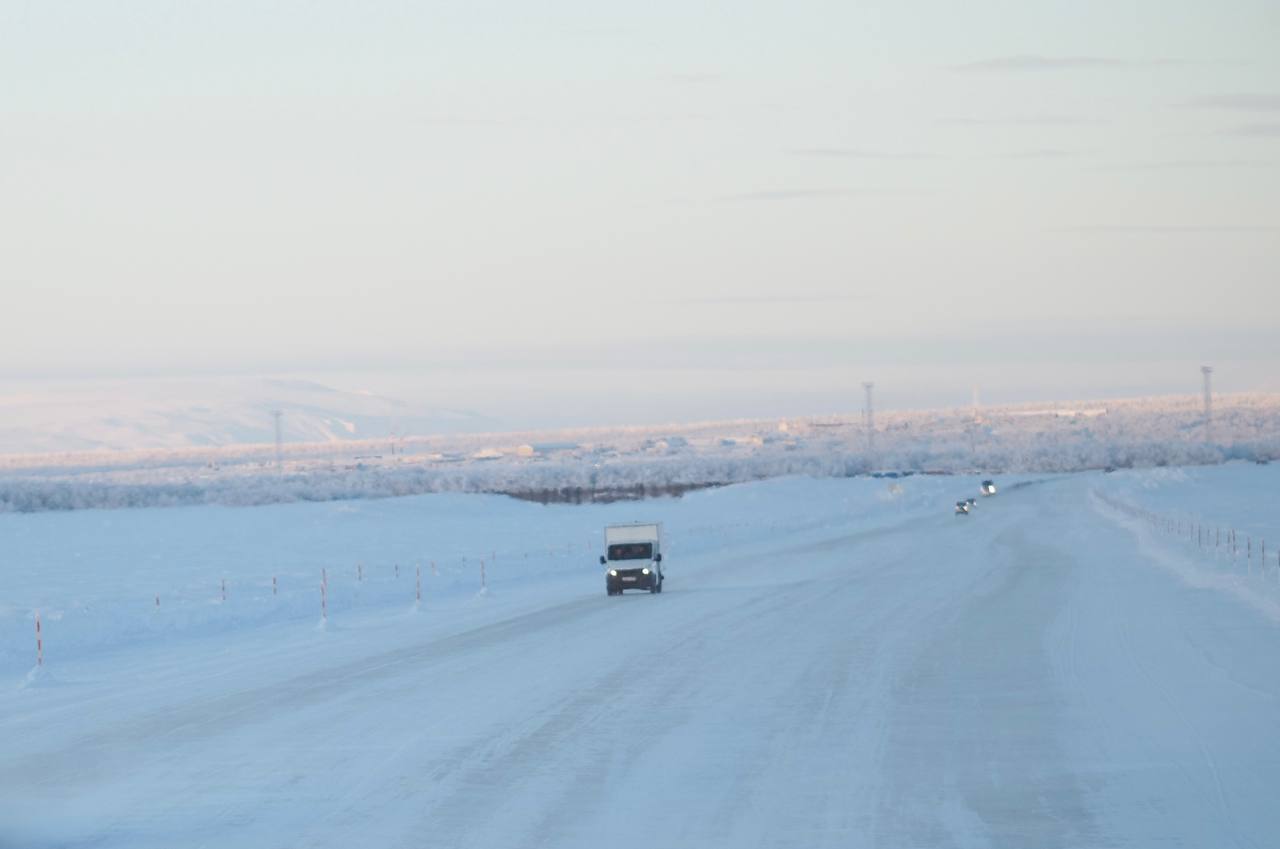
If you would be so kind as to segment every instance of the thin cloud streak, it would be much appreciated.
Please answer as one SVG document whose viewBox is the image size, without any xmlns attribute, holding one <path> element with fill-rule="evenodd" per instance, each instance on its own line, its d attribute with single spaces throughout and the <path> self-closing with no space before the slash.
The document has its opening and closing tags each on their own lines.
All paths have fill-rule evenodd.
<svg viewBox="0 0 1280 849">
<path fill-rule="evenodd" d="M 1248 111 L 1280 111 L 1280 94 L 1258 94 L 1239 93 L 1233 94 L 1212 95 L 1194 98 L 1187 101 L 1180 105 L 1191 108 Z"/>
<path fill-rule="evenodd" d="M 667 75 L 665 79 L 669 82 L 688 85 L 698 85 L 722 81 L 724 75 L 717 73 L 695 73 L 679 73 Z"/>
<path fill-rule="evenodd" d="M 994 154 L 988 158 L 1008 160 L 1035 160 L 1068 158 L 1078 156 L 1078 152 L 1060 149 L 1037 149 L 1039 150 L 1017 151 L 1000 154 Z"/>
<path fill-rule="evenodd" d="M 1274 225 L 1082 225 L 1062 228 L 1055 228 L 1057 232 L 1089 233 L 1182 234 L 1232 234 L 1280 232 L 1280 226 Z"/>
<path fill-rule="evenodd" d="M 1076 116 L 1062 116 L 1047 115 L 1043 116 L 1014 116 L 987 118 L 972 117 L 940 118 L 938 123 L 947 125 L 1004 127 L 1015 126 L 1031 127 L 1048 126 L 1094 126 L 1106 124 L 1106 121 Z"/>
<path fill-rule="evenodd" d="M 982 60 L 950 66 L 951 70 L 962 72 L 993 73 L 1015 73 L 1073 70 L 1110 69 L 1125 69 L 1141 67 L 1156 67 L 1183 64 L 1180 60 L 1169 59 L 1137 61 L 1095 56 L 1048 56 L 1032 54 L 1023 54 Z"/>
<path fill-rule="evenodd" d="M 1280 137 L 1280 123 L 1270 123 L 1266 124 L 1258 124 L 1244 125 L 1225 132 L 1224 134 L 1228 135 L 1244 137 L 1271 138 Z"/>
<path fill-rule="evenodd" d="M 790 148 L 787 153 L 792 155 L 825 158 L 862 159 L 871 160 L 897 160 L 910 161 L 933 160 L 943 158 L 937 154 L 914 152 L 880 151 L 861 149 L 832 147 Z"/>
<path fill-rule="evenodd" d="M 873 193 L 865 189 L 847 188 L 831 188 L 827 189 L 788 189 L 755 191 L 721 196 L 718 200 L 736 202 L 779 201 L 805 200 L 810 199 L 832 199 L 866 197 Z"/>
<path fill-rule="evenodd" d="M 1126 172 L 1179 170 L 1208 169 L 1237 169 L 1274 167 L 1276 163 L 1259 160 L 1173 160 L 1161 162 L 1113 164 L 1095 166 L 1092 170 L 1108 172 Z"/>
<path fill-rule="evenodd" d="M 871 300 L 867 295 L 841 294 L 815 294 L 811 295 L 774 295 L 752 296 L 713 296 L 670 299 L 667 303 L 697 305 L 772 305 L 838 303 Z"/>
</svg>

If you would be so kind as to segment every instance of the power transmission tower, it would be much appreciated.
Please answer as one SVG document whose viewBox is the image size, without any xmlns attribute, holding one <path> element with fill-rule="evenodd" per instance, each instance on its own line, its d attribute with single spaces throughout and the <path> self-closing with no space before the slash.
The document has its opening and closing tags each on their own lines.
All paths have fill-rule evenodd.
<svg viewBox="0 0 1280 849">
<path fill-rule="evenodd" d="M 1201 370 L 1203 377 L 1204 430 L 1204 438 L 1207 445 L 1212 442 L 1212 404 L 1211 377 L 1213 370 L 1212 366 L 1202 365 Z"/>
<path fill-rule="evenodd" d="M 874 386 L 874 382 L 863 382 L 863 386 L 865 393 L 865 417 L 867 444 L 867 449 L 869 457 L 874 457 L 875 446 L 874 441 L 875 428 L 874 421 L 874 415 L 872 391 Z"/>
<path fill-rule="evenodd" d="M 275 433 L 275 464 L 278 471 L 282 469 L 282 427 L 281 425 L 282 411 L 278 409 L 270 411 L 274 419 Z"/>
</svg>

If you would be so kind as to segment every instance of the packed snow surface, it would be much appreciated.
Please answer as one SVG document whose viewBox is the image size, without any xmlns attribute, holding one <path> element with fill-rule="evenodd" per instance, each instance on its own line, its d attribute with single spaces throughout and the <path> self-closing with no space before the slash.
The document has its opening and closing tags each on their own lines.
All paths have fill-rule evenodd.
<svg viewBox="0 0 1280 849">
<path fill-rule="evenodd" d="M 1001 491 L 964 518 L 951 515 L 955 500 L 977 493 L 978 478 L 919 476 L 902 480 L 788 478 L 639 503 L 542 506 L 489 495 L 429 495 L 374 501 L 0 515 L 0 847 L 738 847 L 1267 847 L 1280 832 L 1280 623 L 1274 602 L 1280 598 L 1280 466 L 1235 465 L 997 480 Z M 603 524 L 633 519 L 664 522 L 666 592 L 606 598 L 598 559 Z M 1213 522 L 1267 547 L 1269 562 L 1202 545 L 1186 528 Z M 40 613 L 46 663 L 35 671 L 35 614 Z"/>
</svg>

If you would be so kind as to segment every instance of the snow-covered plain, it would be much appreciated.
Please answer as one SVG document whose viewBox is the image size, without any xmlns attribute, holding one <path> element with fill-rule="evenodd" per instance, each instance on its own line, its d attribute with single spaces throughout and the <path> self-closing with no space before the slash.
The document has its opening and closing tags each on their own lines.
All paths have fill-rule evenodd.
<svg viewBox="0 0 1280 849">
<path fill-rule="evenodd" d="M 901 480 L 784 478 L 638 503 L 542 506 L 488 495 L 429 495 L 371 501 L 3 515 L 0 621 L 0 847 L 747 846 L 1266 847 L 1280 834 L 1280 616 L 1267 604 L 1280 593 L 1280 570 L 1246 569 L 1137 514 L 1186 519 L 1191 513 L 1280 541 L 1276 518 L 1280 466 L 1236 465 L 1001 479 L 1002 491 L 966 518 L 951 516 L 951 503 L 977 491 L 977 478 L 917 476 Z M 669 536 L 667 593 L 606 598 L 596 557 L 603 523 L 660 518 Z M 33 676 L 35 610 L 44 624 L 46 666 Z M 320 569 L 327 575 L 328 627 L 320 627 Z M 414 606 L 414 569 L 421 566 L 424 603 Z M 485 559 L 487 592 L 479 593 L 479 559 Z"/>
</svg>

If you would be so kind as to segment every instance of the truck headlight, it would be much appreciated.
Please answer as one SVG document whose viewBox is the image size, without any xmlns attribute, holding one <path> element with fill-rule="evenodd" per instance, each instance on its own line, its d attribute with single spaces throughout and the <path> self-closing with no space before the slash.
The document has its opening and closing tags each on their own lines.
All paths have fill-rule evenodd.
<svg viewBox="0 0 1280 849">
<path fill-rule="evenodd" d="M 611 576 L 615 577 L 619 574 L 618 573 L 616 569 L 610 569 L 608 573 Z"/>
<path fill-rule="evenodd" d="M 650 574 L 650 569 L 646 567 L 642 569 L 642 575 L 646 575 Z"/>
</svg>

